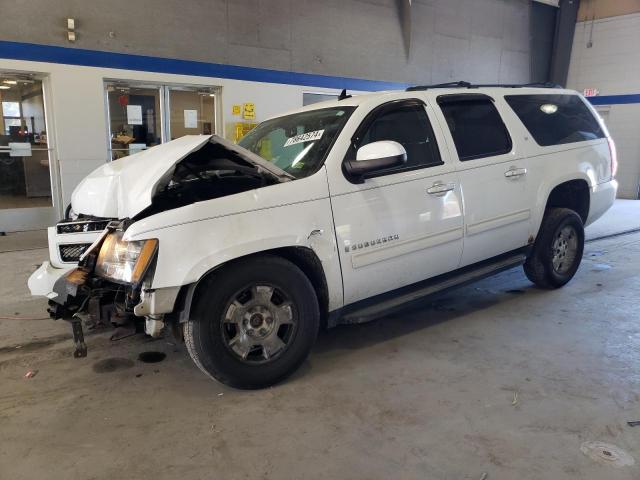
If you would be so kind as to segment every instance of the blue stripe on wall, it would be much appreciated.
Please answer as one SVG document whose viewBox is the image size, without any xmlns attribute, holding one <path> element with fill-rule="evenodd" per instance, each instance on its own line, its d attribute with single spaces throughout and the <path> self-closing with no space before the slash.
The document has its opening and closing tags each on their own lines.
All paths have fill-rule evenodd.
<svg viewBox="0 0 640 480">
<path fill-rule="evenodd" d="M 631 104 L 640 103 L 640 94 L 628 94 L 626 95 L 613 95 L 601 96 L 589 97 L 587 98 L 592 105 L 602 105 L 625 104 Z"/>
<path fill-rule="evenodd" d="M 56 63 L 85 66 L 110 68 L 198 76 L 271 83 L 353 90 L 372 91 L 402 89 L 406 88 L 408 84 L 302 73 L 192 61 L 100 51 L 45 45 L 4 41 L 0 41 L 0 58 Z"/>
<path fill-rule="evenodd" d="M 119 69 L 220 78 L 270 83 L 329 88 L 367 91 L 396 90 L 406 88 L 409 84 L 301 73 L 231 65 L 146 56 L 73 48 L 6 41 L 0 41 L 0 58 Z M 632 104 L 640 103 L 640 94 L 627 94 L 590 97 L 587 99 L 594 105 Z"/>
</svg>

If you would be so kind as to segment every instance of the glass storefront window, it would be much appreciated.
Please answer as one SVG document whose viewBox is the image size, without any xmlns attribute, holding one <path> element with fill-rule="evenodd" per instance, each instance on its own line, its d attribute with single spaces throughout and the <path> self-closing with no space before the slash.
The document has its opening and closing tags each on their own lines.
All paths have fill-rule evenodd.
<svg viewBox="0 0 640 480">
<path fill-rule="evenodd" d="M 18 75 L 0 71 L 0 100 L 2 116 L 0 116 L 0 210 L 41 207 L 51 207 L 52 203 L 50 163 L 42 82 L 27 75 Z"/>
<path fill-rule="evenodd" d="M 169 130 L 171 140 L 187 135 L 200 134 L 210 134 L 214 133 L 215 118 L 215 94 L 206 90 L 198 90 L 197 88 L 169 87 L 169 101 L 170 121 Z"/>
<path fill-rule="evenodd" d="M 133 86 L 125 84 L 112 84 L 107 86 L 107 96 L 109 115 L 111 160 L 124 157 L 141 150 L 158 144 L 162 142 L 162 132 L 160 103 L 161 95 L 160 88 L 152 86 Z"/>
<path fill-rule="evenodd" d="M 106 81 L 105 86 L 109 120 L 109 136 L 110 140 L 109 151 L 111 160 L 119 159 L 155 145 L 187 135 L 216 133 L 217 87 L 199 86 L 182 86 L 142 83 L 130 81 Z"/>
</svg>

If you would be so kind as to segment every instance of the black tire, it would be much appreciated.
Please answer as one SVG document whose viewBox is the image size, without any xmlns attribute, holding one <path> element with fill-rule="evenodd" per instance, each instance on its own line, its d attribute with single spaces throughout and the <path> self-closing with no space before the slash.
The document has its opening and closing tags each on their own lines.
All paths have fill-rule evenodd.
<svg viewBox="0 0 640 480">
<path fill-rule="evenodd" d="M 243 389 L 255 389 L 270 386 L 284 379 L 296 370 L 307 357 L 315 341 L 319 328 L 319 304 L 312 284 L 303 272 L 294 264 L 282 258 L 274 256 L 259 256 L 234 263 L 209 276 L 199 286 L 191 311 L 190 319 L 184 325 L 183 330 L 186 347 L 194 362 L 208 376 L 232 387 Z M 270 347 L 258 345 L 247 347 L 249 343 L 273 338 L 274 331 L 279 339 L 282 331 L 287 335 L 281 342 L 285 345 L 269 359 L 263 357 L 274 353 Z M 256 314 L 267 332 L 269 318 L 273 326 L 267 336 L 262 336 L 263 328 L 253 329 L 253 321 Z M 286 313 L 286 325 L 281 324 L 282 312 Z M 235 351 L 241 345 L 243 352 Z M 274 289 L 269 296 L 268 288 Z M 240 303 L 247 297 L 246 304 Z"/>
<path fill-rule="evenodd" d="M 565 208 L 551 208 L 545 213 L 539 233 L 532 250 L 524 265 L 524 271 L 529 280 L 541 288 L 552 289 L 561 287 L 571 280 L 579 267 L 583 255 L 584 245 L 584 226 L 581 218 L 575 211 Z M 560 254 L 560 250 L 553 247 L 564 238 L 562 232 L 572 232 L 576 237 L 569 237 L 571 242 L 575 241 L 575 250 L 571 256 L 567 255 L 568 250 L 565 250 L 565 257 Z"/>
</svg>

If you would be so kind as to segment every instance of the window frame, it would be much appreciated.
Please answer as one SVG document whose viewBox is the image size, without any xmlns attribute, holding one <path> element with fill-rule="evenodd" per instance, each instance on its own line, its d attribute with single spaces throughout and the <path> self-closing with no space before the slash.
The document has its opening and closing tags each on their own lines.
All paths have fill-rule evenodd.
<svg viewBox="0 0 640 480">
<path fill-rule="evenodd" d="M 436 97 L 436 102 L 444 119 L 447 133 L 450 135 L 453 145 L 456 151 L 456 156 L 460 162 L 464 162 L 507 155 L 513 152 L 514 145 L 512 137 L 510 132 L 499 109 L 496 105 L 495 99 L 489 95 L 478 93 L 458 93 L 454 94 L 444 94 Z M 461 157 L 456 144 L 454 136 L 450 129 L 445 112 L 442 108 L 443 104 L 459 103 L 477 101 L 479 100 L 486 100 L 492 105 L 496 112 L 500 121 L 508 142 L 508 148 L 505 150 L 494 152 L 487 154 L 481 154 Z"/>
<path fill-rule="evenodd" d="M 428 116 L 427 105 L 422 99 L 415 98 L 392 100 L 379 105 L 372 109 L 361 122 L 350 139 L 348 149 L 342 161 L 342 171 L 345 178 L 351 183 L 358 184 L 367 179 L 379 177 L 440 166 L 444 164 L 433 126 L 432 119 Z M 358 179 L 353 178 L 346 170 L 345 165 L 348 161 L 355 161 L 358 145 L 371 125 L 382 115 L 403 107 L 418 107 L 422 109 L 427 121 L 429 138 L 432 140 L 429 143 L 434 155 L 434 159 L 438 159 L 438 163 L 417 165 L 405 167 L 396 167 L 369 173 Z"/>
</svg>

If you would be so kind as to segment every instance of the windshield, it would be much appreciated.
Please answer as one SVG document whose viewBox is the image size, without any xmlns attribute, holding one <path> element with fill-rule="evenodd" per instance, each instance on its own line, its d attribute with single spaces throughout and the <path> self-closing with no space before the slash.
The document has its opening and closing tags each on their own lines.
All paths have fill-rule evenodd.
<svg viewBox="0 0 640 480">
<path fill-rule="evenodd" d="M 302 178 L 315 173 L 324 161 L 329 149 L 345 124 L 355 107 L 337 107 L 314 110 L 271 119 L 260 124 L 250 132 L 239 142 L 240 146 L 271 162 L 281 169 L 297 178 Z"/>
</svg>

